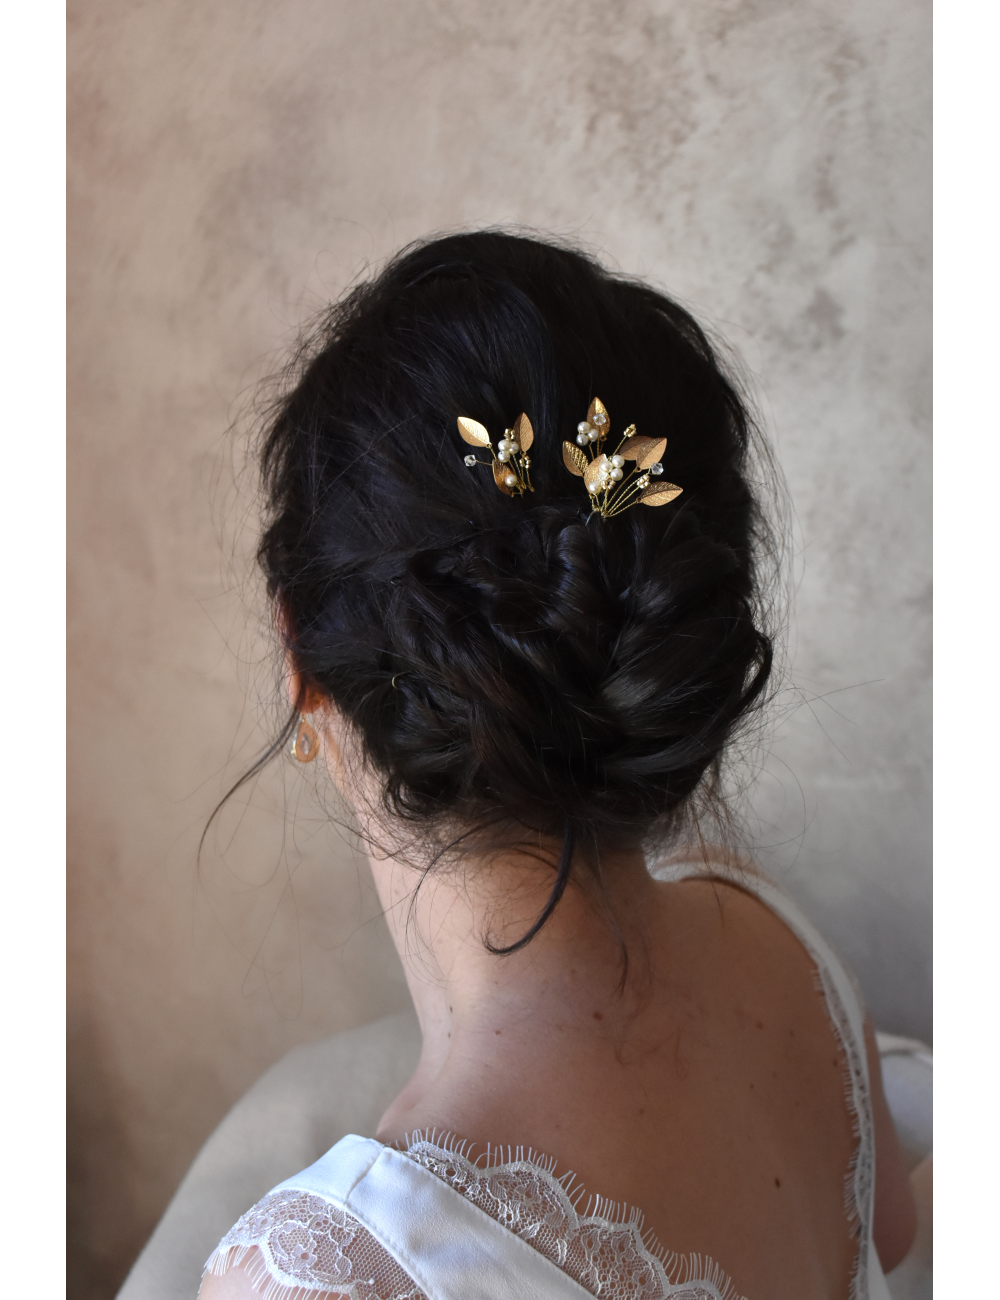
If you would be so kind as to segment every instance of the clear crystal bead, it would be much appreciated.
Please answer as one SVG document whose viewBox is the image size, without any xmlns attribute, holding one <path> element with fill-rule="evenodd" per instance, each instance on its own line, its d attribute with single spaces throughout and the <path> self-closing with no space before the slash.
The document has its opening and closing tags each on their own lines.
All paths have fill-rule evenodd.
<svg viewBox="0 0 1000 1300">
<path fill-rule="evenodd" d="M 662 475 L 663 471 L 662 463 L 657 462 L 649 466 L 649 472 L 655 476 Z"/>
<path fill-rule="evenodd" d="M 466 466 L 471 468 L 477 464 L 477 457 L 473 454 L 469 454 L 464 457 L 464 462 Z"/>
</svg>

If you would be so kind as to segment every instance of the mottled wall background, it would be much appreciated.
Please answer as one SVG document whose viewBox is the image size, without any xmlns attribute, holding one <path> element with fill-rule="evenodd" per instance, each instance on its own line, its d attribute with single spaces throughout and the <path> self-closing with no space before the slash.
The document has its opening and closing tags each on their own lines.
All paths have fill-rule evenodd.
<svg viewBox="0 0 1000 1300">
<path fill-rule="evenodd" d="M 407 996 L 363 871 L 349 845 L 326 822 L 308 777 L 280 763 L 209 839 L 199 871 L 194 859 L 205 816 L 273 718 L 274 678 L 248 573 L 254 502 L 229 427 L 303 320 L 365 268 L 413 237 L 447 228 L 518 222 L 584 240 L 613 264 L 659 281 L 732 342 L 747 362 L 794 499 L 797 596 L 786 707 L 753 802 L 761 857 L 784 877 L 856 967 L 880 1027 L 929 1037 L 929 4 L 915 0 L 218 0 L 71 0 L 71 767 L 72 1297 L 110 1297 L 201 1141 L 249 1082 L 288 1046 L 402 1008 Z"/>
</svg>

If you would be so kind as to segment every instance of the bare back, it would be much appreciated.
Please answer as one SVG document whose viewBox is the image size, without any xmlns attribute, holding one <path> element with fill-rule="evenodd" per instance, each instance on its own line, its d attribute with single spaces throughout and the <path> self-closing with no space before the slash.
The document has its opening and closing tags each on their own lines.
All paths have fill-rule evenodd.
<svg viewBox="0 0 1000 1300">
<path fill-rule="evenodd" d="M 632 953 L 632 963 L 648 958 L 648 973 L 634 1005 L 626 1006 L 615 989 L 585 1005 L 540 986 L 535 1011 L 512 1024 L 501 1016 L 473 1042 L 466 1067 L 441 1076 L 415 1107 L 387 1113 L 378 1139 L 398 1142 L 415 1129 L 446 1131 L 498 1149 L 526 1146 L 556 1159 L 559 1171 L 572 1170 L 589 1193 L 641 1210 L 646 1224 L 669 1251 L 712 1257 L 726 1270 L 739 1292 L 754 1298 L 846 1297 L 858 1246 L 845 1206 L 845 1182 L 857 1144 L 845 1095 L 846 1062 L 808 953 L 781 919 L 744 889 L 713 879 L 688 879 L 670 883 L 652 882 L 645 954 Z"/>
<path fill-rule="evenodd" d="M 752 1297 L 846 1296 L 858 1246 L 845 1210 L 845 1182 L 857 1144 L 845 1096 L 846 1059 L 816 981 L 815 967 L 799 941 L 767 907 L 743 890 L 714 881 L 691 880 L 662 885 L 662 949 L 654 957 L 656 991 L 643 1022 L 623 1038 L 621 1078 L 591 1083 L 588 1109 L 569 1145 L 568 1134 L 551 1134 L 590 1189 L 642 1208 L 646 1223 L 670 1250 L 710 1256 L 722 1264 L 739 1291 Z M 548 1135 L 538 1135 L 541 1150 L 554 1149 Z"/>
<path fill-rule="evenodd" d="M 378 1142 L 406 1147 L 414 1130 L 446 1132 L 492 1149 L 486 1163 L 503 1167 L 504 1151 L 527 1148 L 556 1160 L 558 1174 L 573 1169 L 580 1187 L 610 1203 L 637 1209 L 668 1254 L 709 1261 L 721 1295 L 762 1300 L 869 1297 L 865 1271 L 869 1265 L 874 1131 L 863 1062 L 863 1032 L 846 1031 L 823 962 L 753 890 L 715 879 L 692 878 L 652 883 L 646 899 L 646 939 L 641 993 L 630 1000 L 614 989 L 597 998 L 578 968 L 566 970 L 566 982 L 556 987 L 536 968 L 533 1006 L 503 1007 L 458 1037 L 462 1044 L 429 1084 L 407 1086 L 382 1120 Z M 202 1298 L 239 1300 L 261 1292 L 262 1259 L 250 1255 L 249 1263 L 207 1278 Z M 859 1181 L 859 1161 L 870 1173 Z"/>
</svg>

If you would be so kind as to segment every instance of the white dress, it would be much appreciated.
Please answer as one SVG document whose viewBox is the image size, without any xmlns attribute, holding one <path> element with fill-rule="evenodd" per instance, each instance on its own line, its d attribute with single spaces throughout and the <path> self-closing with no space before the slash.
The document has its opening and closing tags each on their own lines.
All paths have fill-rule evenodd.
<svg viewBox="0 0 1000 1300">
<path fill-rule="evenodd" d="M 264 1300 L 314 1300 L 323 1293 L 352 1300 L 523 1300 L 533 1297 L 601 1297 L 624 1300 L 741 1300 L 718 1261 L 674 1254 L 643 1235 L 641 1215 L 593 1197 L 584 1206 L 568 1175 L 555 1177 L 554 1162 L 527 1150 L 489 1152 L 485 1162 L 466 1159 L 463 1146 L 434 1133 L 413 1135 L 404 1151 L 361 1136 L 346 1136 L 312 1166 L 275 1187 L 225 1235 L 205 1268 L 218 1275 L 242 1263 Z M 860 1246 L 848 1300 L 889 1300 L 889 1292 L 873 1242 L 874 1138 L 861 1000 L 851 976 L 823 938 L 782 891 L 763 879 L 745 876 L 739 881 L 784 920 L 811 956 L 834 1032 L 845 1050 L 845 1100 L 858 1138 L 846 1187 L 848 1219 Z M 701 864 L 653 869 L 656 878 L 674 880 L 706 874 Z"/>
</svg>

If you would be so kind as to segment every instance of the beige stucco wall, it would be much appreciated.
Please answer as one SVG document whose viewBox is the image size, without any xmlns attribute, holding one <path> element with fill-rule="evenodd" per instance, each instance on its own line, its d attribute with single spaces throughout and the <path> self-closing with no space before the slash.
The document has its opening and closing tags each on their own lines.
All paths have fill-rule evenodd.
<svg viewBox="0 0 1000 1300">
<path fill-rule="evenodd" d="M 326 819 L 309 775 L 279 763 L 209 839 L 199 870 L 194 859 L 205 815 L 262 740 L 275 709 L 274 678 L 249 575 L 253 496 L 228 428 L 302 320 L 361 270 L 413 237 L 440 229 L 515 221 L 584 239 L 613 262 L 665 284 L 744 353 L 796 504 L 797 617 L 791 633 L 792 683 L 750 825 L 765 860 L 785 875 L 857 967 L 881 1027 L 929 1035 L 928 4 L 921 0 L 244 0 L 72 0 L 71 13 L 70 571 L 71 1209 L 71 1296 L 109 1297 L 199 1144 L 231 1101 L 287 1046 L 403 1007 L 407 996 L 362 867 Z"/>
</svg>

